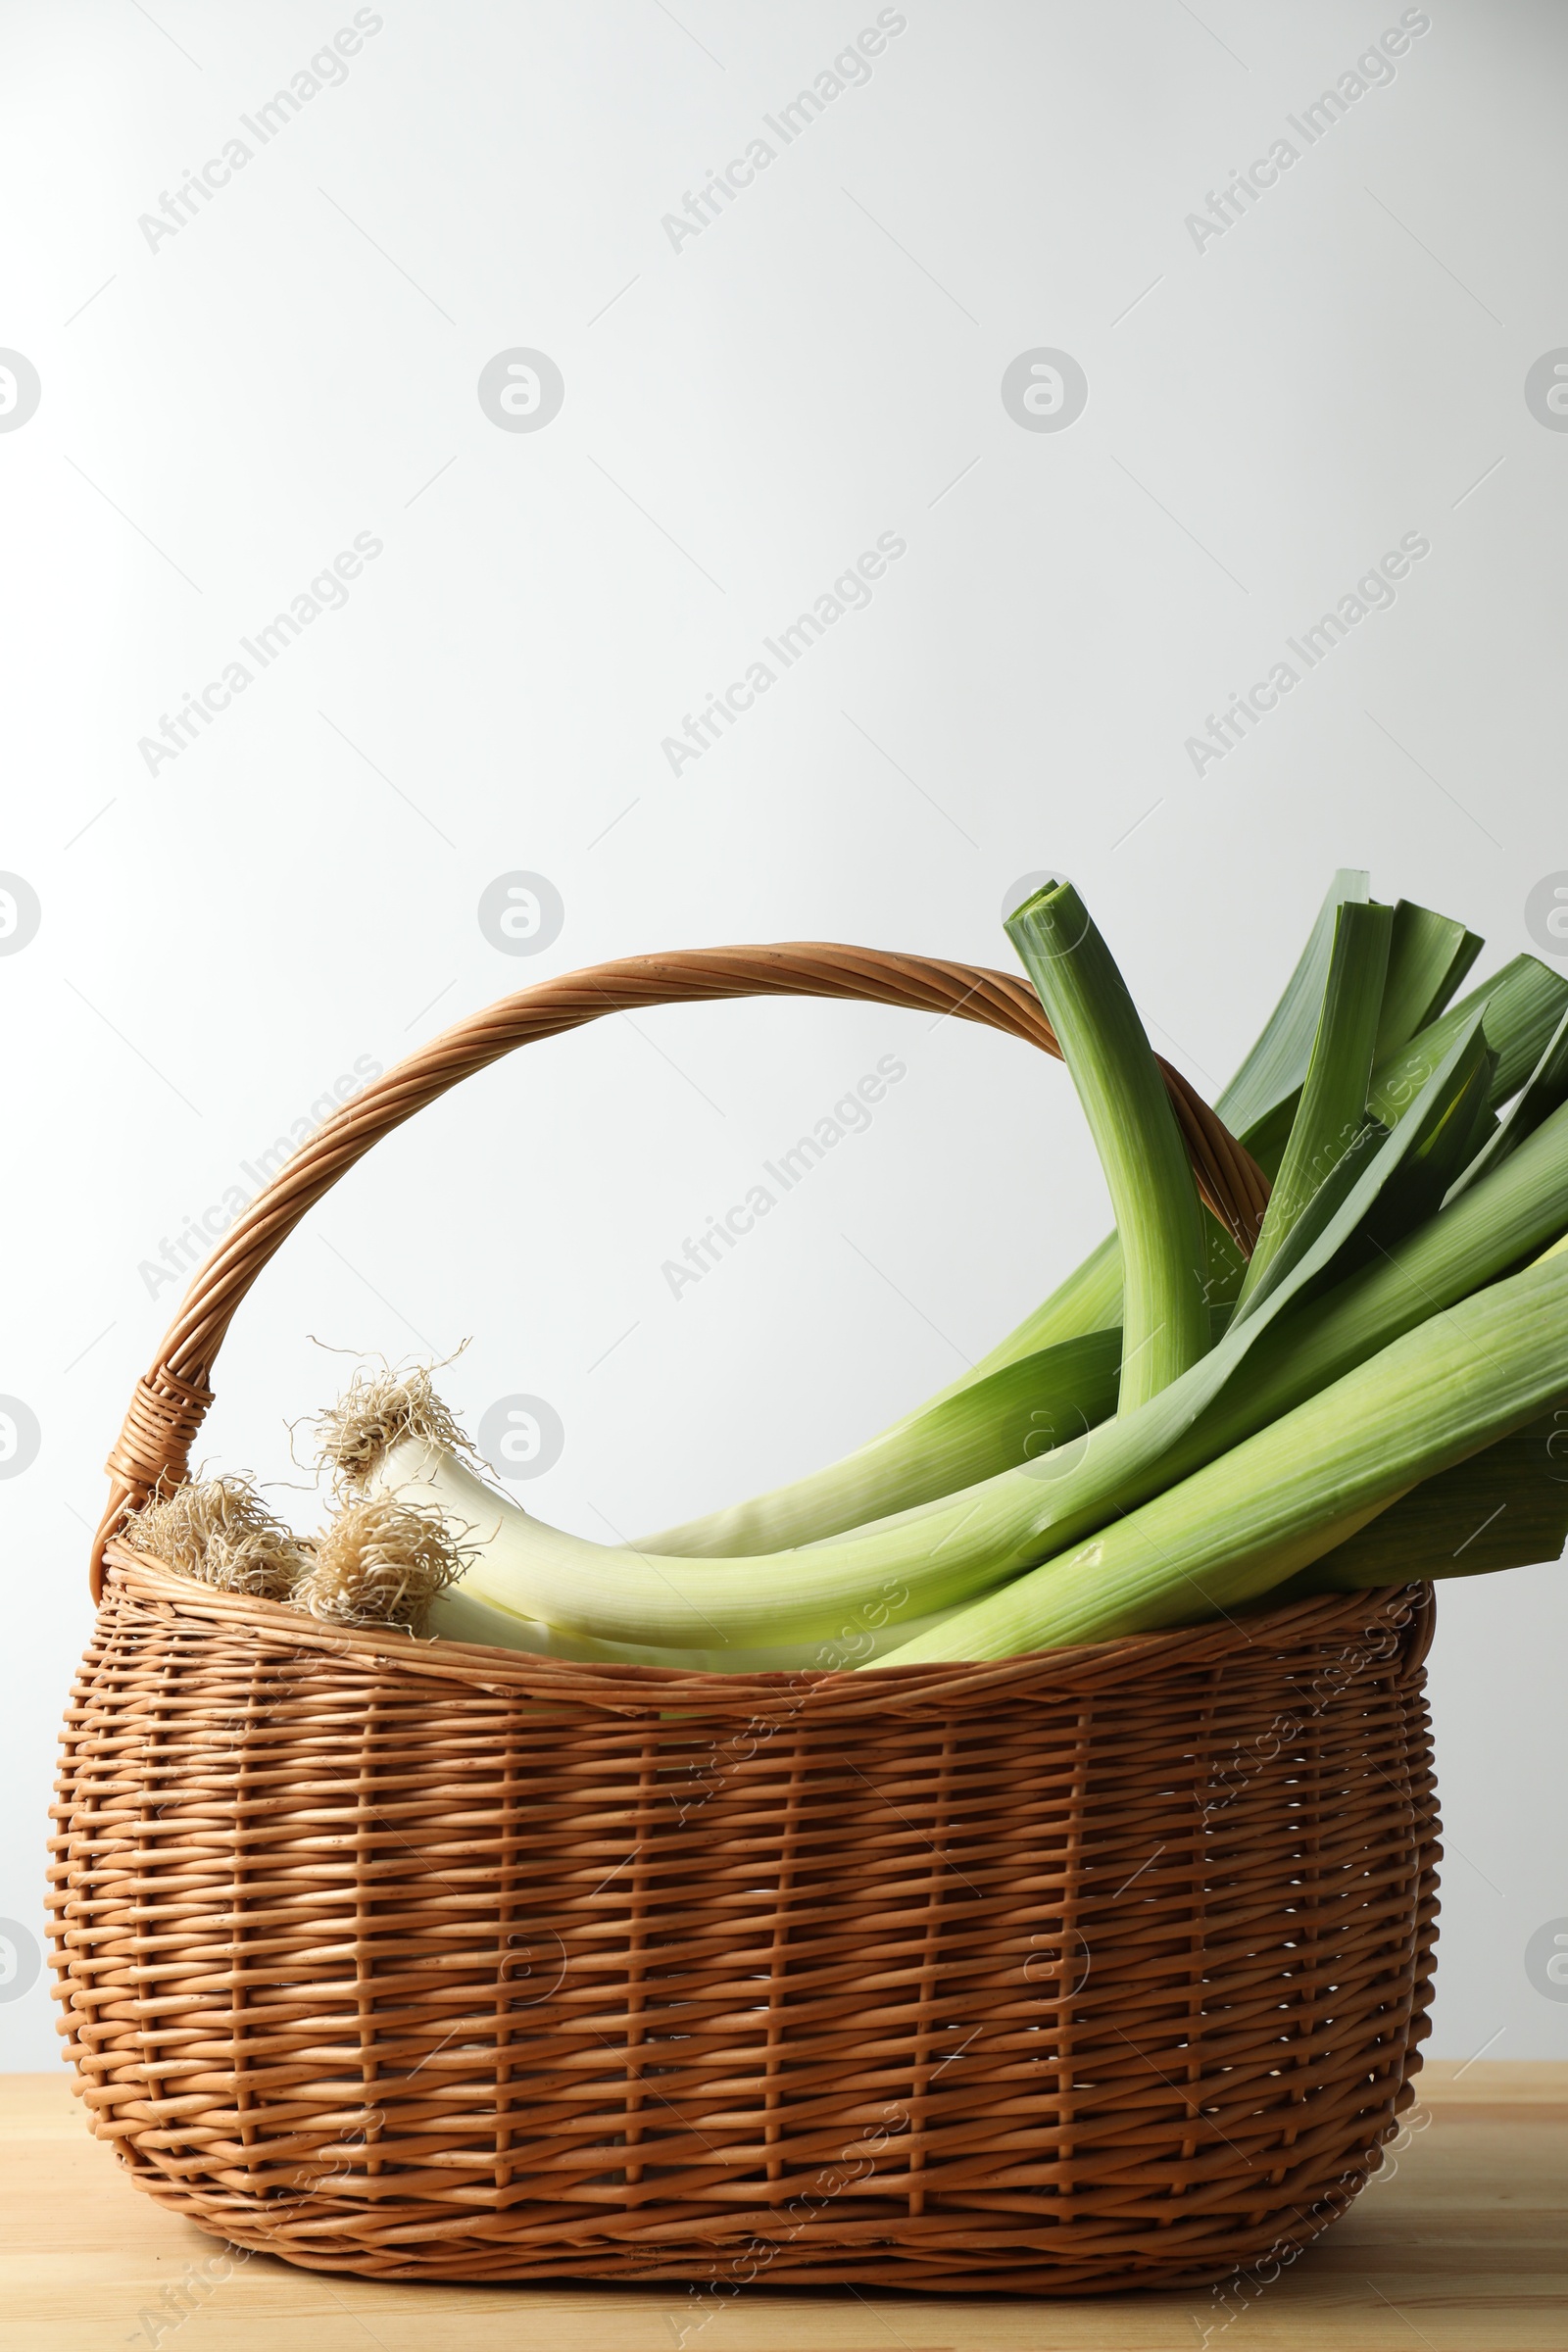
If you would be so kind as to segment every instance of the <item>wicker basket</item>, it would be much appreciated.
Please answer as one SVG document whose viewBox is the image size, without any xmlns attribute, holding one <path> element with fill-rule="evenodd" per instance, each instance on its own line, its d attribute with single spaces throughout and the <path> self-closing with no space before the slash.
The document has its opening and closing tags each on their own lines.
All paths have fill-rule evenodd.
<svg viewBox="0 0 1568 2352">
<path fill-rule="evenodd" d="M 52 1879 L 57 1983 L 79 2093 L 140 2186 L 216 2234 L 307 2266 L 397 2278 L 687 2279 L 701 2290 L 836 2283 L 1047 2292 L 1200 2282 L 1313 2237 L 1356 2193 L 1409 2097 L 1430 1989 L 1437 1829 L 1423 1673 L 1431 1589 L 1320 1598 L 1242 1621 L 989 1664 L 752 1678 L 585 1665 L 322 1628 L 288 1609 L 200 1588 L 106 1541 L 99 1622 L 67 1714 Z M 637 959 L 543 984 L 449 1033 L 344 1109 L 281 1171 L 201 1276 L 126 1417 L 106 1525 L 185 1465 L 222 1331 L 263 1263 L 340 1171 L 423 1102 L 514 1046 L 631 1004 L 763 993 L 858 997 L 985 1021 L 1054 1051 L 1041 1008 L 1023 981 L 959 965 L 811 945 Z M 1262 1180 L 1211 1112 L 1167 1073 L 1204 1195 L 1244 1237 L 1256 1226 Z"/>
</svg>

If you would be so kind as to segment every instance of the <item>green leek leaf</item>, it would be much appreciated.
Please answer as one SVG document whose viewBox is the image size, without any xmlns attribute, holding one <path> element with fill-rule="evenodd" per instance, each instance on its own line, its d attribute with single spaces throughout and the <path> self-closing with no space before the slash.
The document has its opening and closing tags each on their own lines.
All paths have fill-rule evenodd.
<svg viewBox="0 0 1568 2352">
<path fill-rule="evenodd" d="M 1270 1597 L 1278 1603 L 1318 1592 L 1375 1589 L 1413 1580 L 1462 1576 L 1557 1561 L 1568 1539 L 1568 1412 L 1560 1403 L 1544 1415 L 1416 1487 Z"/>
<path fill-rule="evenodd" d="M 1410 1105 L 1428 1074 L 1473 1012 L 1481 1008 L 1489 1045 L 1498 1058 L 1490 1098 L 1494 1109 L 1511 1098 L 1535 1069 L 1568 1008 L 1568 982 L 1529 955 L 1520 955 L 1375 1069 L 1367 1106 L 1384 1124 L 1395 1126 Z"/>
<path fill-rule="evenodd" d="M 1038 992 L 1079 1095 L 1111 1195 L 1122 1256 L 1122 1368 L 1118 1412 L 1134 1411 L 1198 1361 L 1209 1347 L 1205 1246 L 1196 1182 L 1166 1088 L 1140 1017 L 1111 955 L 1072 884 L 1059 881 L 1046 885 L 1007 918 L 1005 927 Z"/>
<path fill-rule="evenodd" d="M 1302 952 L 1265 1027 L 1213 1106 L 1234 1135 L 1249 1142 L 1250 1132 L 1284 1103 L 1292 1103 L 1305 1079 L 1331 962 L 1339 908 L 1346 904 L 1367 904 L 1371 877 L 1362 869 L 1340 869 L 1335 876 Z"/>
<path fill-rule="evenodd" d="M 1484 941 L 1458 921 L 1401 899 L 1395 905 L 1387 978 L 1375 1051 L 1377 1061 L 1395 1054 L 1440 1015 L 1483 949 Z"/>
<path fill-rule="evenodd" d="M 872 1663 L 867 1672 L 940 1659 L 987 1659 L 1170 1627 L 1252 1601 L 1352 1536 L 1396 1497 L 1532 1420 L 1568 1390 L 1568 1260 L 1557 1254 L 1468 1298 L 1396 1341 L 1229 1452 L 1097 1535 L 1071 1554 L 1036 1569 Z"/>
<path fill-rule="evenodd" d="M 1313 1048 L 1298 1105 L 1239 1301 L 1243 1307 L 1314 1194 L 1362 1130 L 1376 1036 L 1383 1002 L 1394 917 L 1391 908 L 1368 904 L 1344 906 L 1338 910 L 1331 957 Z"/>
<path fill-rule="evenodd" d="M 1506 1117 L 1467 1161 L 1452 1187 L 1453 1196 L 1478 1181 L 1528 1138 L 1568 1097 L 1568 1013 L 1566 1011 Z"/>
</svg>

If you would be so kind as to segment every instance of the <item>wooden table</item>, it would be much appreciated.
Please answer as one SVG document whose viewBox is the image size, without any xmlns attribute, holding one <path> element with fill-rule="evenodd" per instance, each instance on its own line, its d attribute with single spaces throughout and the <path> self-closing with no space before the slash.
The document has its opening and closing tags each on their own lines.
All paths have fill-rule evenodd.
<svg viewBox="0 0 1568 2352">
<path fill-rule="evenodd" d="M 177 2345 L 177 2352 L 475 2352 L 540 2346 L 543 2352 L 1195 2352 L 1205 2343 L 1235 2352 L 1312 2346 L 1349 2352 L 1564 2352 L 1568 2345 L 1568 2065 L 1429 2064 L 1409 2144 L 1335 2229 L 1229 2321 L 1210 2290 L 1031 2302 L 836 2291 L 757 2292 L 704 2316 L 683 2287 L 391 2285 L 303 2272 L 260 2256 L 238 2262 L 231 2277 L 177 2324 L 162 2298 L 217 2242 L 130 2187 L 106 2149 L 92 2142 L 63 2077 L 0 2077 L 0 2342 L 8 2352 L 118 2352 L 126 2345 Z"/>
</svg>

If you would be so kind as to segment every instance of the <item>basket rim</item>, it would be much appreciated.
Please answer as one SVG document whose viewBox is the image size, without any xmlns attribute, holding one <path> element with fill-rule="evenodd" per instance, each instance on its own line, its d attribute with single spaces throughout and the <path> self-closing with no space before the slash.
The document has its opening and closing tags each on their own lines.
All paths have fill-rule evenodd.
<svg viewBox="0 0 1568 2352">
<path fill-rule="evenodd" d="M 1176 1673 L 1213 1669 L 1255 1652 L 1261 1662 L 1297 1648 L 1313 1651 L 1342 1635 L 1376 1625 L 1396 1631 L 1402 1675 L 1412 1674 L 1425 1662 L 1435 1625 L 1435 1590 L 1429 1580 L 1318 1595 L 1251 1614 L 987 1661 L 947 1661 L 879 1669 L 875 1676 L 845 1669 L 733 1673 L 559 1658 L 508 1648 L 322 1623 L 286 1604 L 209 1587 L 112 1539 L 106 1549 L 105 1597 L 120 1592 L 212 1628 L 282 1640 L 290 1649 L 337 1656 L 387 1673 L 450 1682 L 497 1693 L 617 1711 L 645 1707 L 650 1698 L 688 1699 L 700 1708 L 760 1718 L 804 1709 L 860 1715 L 936 1706 L 968 1710 L 997 1697 L 1080 1696 Z"/>
</svg>

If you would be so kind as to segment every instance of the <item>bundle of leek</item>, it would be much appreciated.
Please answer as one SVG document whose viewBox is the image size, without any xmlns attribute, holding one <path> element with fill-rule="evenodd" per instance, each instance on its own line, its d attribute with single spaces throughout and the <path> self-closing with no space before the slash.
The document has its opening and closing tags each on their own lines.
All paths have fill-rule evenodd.
<svg viewBox="0 0 1568 2352">
<path fill-rule="evenodd" d="M 1412 905 L 1372 903 L 1364 873 L 1340 873 L 1279 1005 L 1217 1107 L 1275 1181 L 1251 1261 L 1205 1212 L 1142 1022 L 1105 944 L 1072 885 L 1052 880 L 1006 925 L 1052 1022 L 1102 1158 L 1117 1232 L 967 1376 L 837 1464 L 790 1486 L 625 1546 L 601 1546 L 543 1524 L 496 1491 L 425 1386 L 377 1385 L 371 1411 L 349 1397 L 329 1418 L 327 1454 L 347 1490 L 438 1515 L 465 1539 L 466 1572 L 430 1608 L 430 1633 L 571 1655 L 737 1671 L 986 1658 L 1180 1624 L 1284 1592 L 1338 1590 L 1554 1558 L 1568 1530 L 1568 1478 L 1547 1467 L 1568 1441 L 1568 984 L 1527 956 L 1450 1004 L 1482 943 L 1460 923 Z"/>
</svg>

